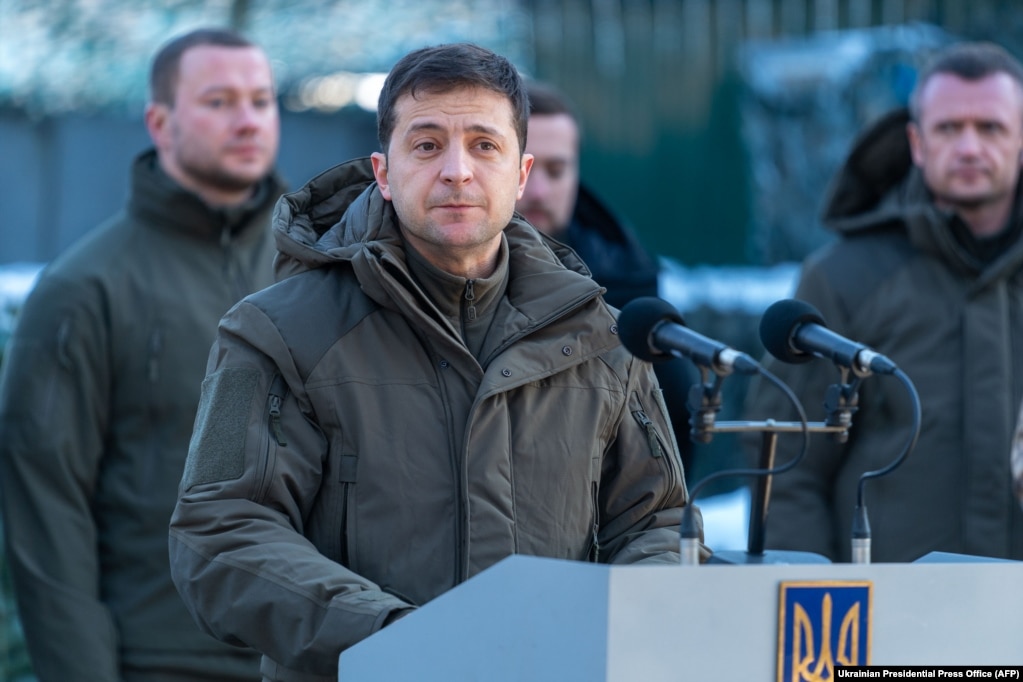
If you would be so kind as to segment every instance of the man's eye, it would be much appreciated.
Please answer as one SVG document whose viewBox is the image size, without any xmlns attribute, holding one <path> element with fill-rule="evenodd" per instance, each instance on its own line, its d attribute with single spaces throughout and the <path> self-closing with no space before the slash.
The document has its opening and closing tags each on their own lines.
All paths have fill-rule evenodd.
<svg viewBox="0 0 1023 682">
<path fill-rule="evenodd" d="M 497 149 L 497 147 L 493 142 L 485 141 L 480 143 L 479 147 L 485 151 L 492 151 Z"/>
<path fill-rule="evenodd" d="M 565 164 L 556 164 L 547 166 L 547 173 L 548 177 L 554 180 L 559 179 L 565 174 L 566 169 Z"/>
<path fill-rule="evenodd" d="M 422 151 L 428 152 L 436 150 L 436 144 L 432 142 L 423 142 L 418 144 L 416 148 Z"/>
<path fill-rule="evenodd" d="M 207 100 L 207 105 L 211 108 L 217 109 L 226 106 L 226 100 L 222 98 L 216 98 Z"/>
</svg>

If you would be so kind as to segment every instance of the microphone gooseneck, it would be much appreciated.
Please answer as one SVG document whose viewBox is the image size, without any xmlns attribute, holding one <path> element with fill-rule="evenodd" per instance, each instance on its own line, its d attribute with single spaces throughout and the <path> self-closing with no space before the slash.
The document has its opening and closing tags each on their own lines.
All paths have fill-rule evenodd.
<svg viewBox="0 0 1023 682">
<path fill-rule="evenodd" d="M 922 421 L 922 409 L 918 394 L 913 383 L 903 371 L 896 369 L 893 374 L 905 387 L 910 397 L 912 405 L 912 424 L 910 437 L 900 453 L 891 463 L 879 469 L 865 472 L 859 478 L 857 488 L 856 513 L 854 517 L 852 535 L 852 563 L 870 563 L 870 531 L 865 499 L 865 487 L 868 480 L 889 474 L 904 462 L 915 446 L 920 433 Z"/>
<path fill-rule="evenodd" d="M 910 438 L 898 456 L 887 466 L 863 473 L 858 480 L 856 503 L 851 532 L 851 556 L 853 563 L 870 563 L 871 533 L 865 498 L 865 485 L 868 480 L 889 474 L 903 463 L 915 446 L 921 427 L 921 407 L 918 394 L 911 380 L 889 359 L 864 345 L 848 339 L 828 329 L 822 315 L 811 304 L 795 299 L 786 299 L 772 304 L 765 312 L 761 320 L 760 329 L 761 340 L 766 350 L 779 360 L 790 363 L 803 363 L 814 357 L 829 359 L 843 369 L 843 381 L 849 370 L 858 377 L 851 385 L 833 387 L 841 400 L 825 401 L 831 413 L 837 406 L 850 414 L 855 404 L 855 391 L 859 381 L 873 373 L 896 376 L 908 391 L 912 404 L 912 430 Z"/>
</svg>

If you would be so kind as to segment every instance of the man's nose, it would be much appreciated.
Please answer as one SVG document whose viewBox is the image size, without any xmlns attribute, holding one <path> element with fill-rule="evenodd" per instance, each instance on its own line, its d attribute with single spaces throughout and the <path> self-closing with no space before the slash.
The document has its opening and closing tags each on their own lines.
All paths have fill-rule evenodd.
<svg viewBox="0 0 1023 682">
<path fill-rule="evenodd" d="M 981 144 L 982 138 L 974 126 L 964 126 L 956 139 L 956 149 L 960 154 L 969 155 L 978 153 L 981 148 Z"/>
<path fill-rule="evenodd" d="M 266 109 L 250 102 L 241 102 L 236 109 L 236 125 L 240 130 L 251 131 L 258 129 L 263 125 L 266 118 Z"/>
<path fill-rule="evenodd" d="M 471 160 L 467 151 L 457 146 L 453 146 L 444 151 L 443 157 L 443 163 L 441 171 L 441 176 L 443 181 L 450 184 L 464 184 L 472 178 Z"/>
</svg>

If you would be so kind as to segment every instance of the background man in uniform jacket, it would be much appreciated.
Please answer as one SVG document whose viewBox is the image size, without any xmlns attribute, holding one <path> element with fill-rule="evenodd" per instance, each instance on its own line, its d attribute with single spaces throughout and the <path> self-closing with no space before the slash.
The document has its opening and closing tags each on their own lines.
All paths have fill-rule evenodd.
<svg viewBox="0 0 1023 682">
<path fill-rule="evenodd" d="M 174 682 L 258 680 L 258 659 L 252 651 L 224 644 L 199 631 L 185 609 L 170 579 L 166 532 L 187 452 L 205 364 L 220 316 L 242 296 L 272 283 L 275 250 L 269 228 L 272 206 L 284 188 L 272 173 L 278 148 L 279 120 L 270 64 L 264 51 L 240 36 L 220 29 L 201 29 L 172 40 L 157 53 L 153 63 L 145 122 L 155 147 L 135 159 L 126 209 L 87 235 L 48 266 L 28 298 L 6 353 L 0 400 L 0 481 L 7 546 L 20 613 L 35 672 L 42 682 Z"/>
<path fill-rule="evenodd" d="M 1023 510 L 1013 497 L 1010 457 L 1015 417 L 1023 397 L 1023 225 L 1019 180 L 1023 139 L 1023 70 L 1017 60 L 993 44 L 959 43 L 939 52 L 921 73 L 908 108 L 889 113 L 863 132 L 831 185 L 823 220 L 840 238 L 806 260 L 795 296 L 818 308 L 829 327 L 888 356 L 913 380 L 922 404 L 922 429 L 915 450 L 895 472 L 866 482 L 865 501 L 872 532 L 872 561 L 911 561 L 933 551 L 1023 559 Z M 877 375 L 863 382 L 848 442 L 840 446 L 827 436 L 812 437 L 810 452 L 795 470 L 775 477 L 766 533 L 767 547 L 817 552 L 842 562 L 850 560 L 852 521 L 860 475 L 891 464 L 909 441 L 912 427 L 910 398 L 899 380 Z M 832 362 L 816 359 L 806 365 L 767 364 L 797 392 L 811 419 L 822 419 L 825 391 L 840 378 Z M 777 391 L 762 382 L 751 390 L 749 418 L 792 418 Z M 779 449 L 779 463 L 795 448 Z"/>
</svg>

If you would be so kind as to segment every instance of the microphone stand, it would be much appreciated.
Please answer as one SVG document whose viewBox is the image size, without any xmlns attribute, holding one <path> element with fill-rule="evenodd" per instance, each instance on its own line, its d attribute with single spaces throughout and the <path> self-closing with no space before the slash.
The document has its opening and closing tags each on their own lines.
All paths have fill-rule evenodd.
<svg viewBox="0 0 1023 682">
<path fill-rule="evenodd" d="M 778 435 L 782 433 L 829 433 L 839 442 L 846 442 L 853 415 L 857 408 L 857 391 L 861 378 L 857 376 L 851 383 L 847 382 L 848 372 L 843 368 L 840 384 L 830 386 L 825 401 L 828 412 L 826 420 L 821 422 L 801 422 L 768 420 L 760 421 L 741 420 L 717 422 L 715 418 L 721 406 L 720 387 L 724 376 L 717 374 L 713 383 L 707 381 L 707 371 L 702 367 L 703 382 L 691 388 L 689 398 L 691 437 L 696 442 L 709 443 L 715 433 L 738 433 L 761 432 L 760 452 L 757 469 L 767 471 L 774 469 Z M 756 475 L 756 482 L 751 487 L 751 501 L 746 552 L 735 561 L 735 552 L 716 552 L 709 560 L 713 563 L 829 563 L 828 558 L 808 552 L 778 551 L 770 558 L 765 555 L 764 548 L 772 475 Z"/>
<path fill-rule="evenodd" d="M 751 487 L 750 509 L 746 555 L 743 561 L 723 561 L 732 552 L 714 553 L 722 563 L 805 563 L 828 562 L 825 558 L 807 552 L 780 552 L 779 561 L 768 561 L 764 551 L 766 525 L 768 513 L 772 475 L 757 476 Z M 770 419 L 762 421 L 726 421 L 717 423 L 707 430 L 711 433 L 738 433 L 761 432 L 760 451 L 757 468 L 766 470 L 774 468 L 777 442 L 779 433 L 803 433 L 803 424 L 799 422 L 779 421 Z M 820 422 L 809 422 L 806 429 L 810 433 L 830 433 L 839 438 L 847 437 L 847 427 Z M 798 560 L 798 555 L 806 555 L 806 559 Z"/>
</svg>

